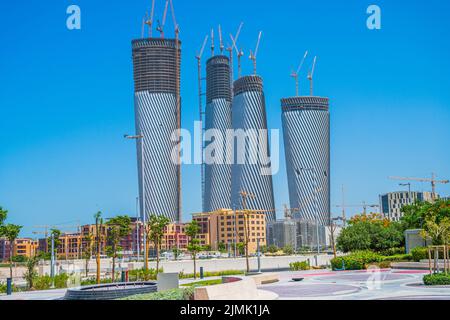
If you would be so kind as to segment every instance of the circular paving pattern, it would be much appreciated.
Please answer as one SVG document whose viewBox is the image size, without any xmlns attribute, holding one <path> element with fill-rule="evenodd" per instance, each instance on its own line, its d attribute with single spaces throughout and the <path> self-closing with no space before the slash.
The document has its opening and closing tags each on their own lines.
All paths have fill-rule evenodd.
<svg viewBox="0 0 450 320">
<path fill-rule="evenodd" d="M 278 294 L 282 298 L 316 297 L 334 295 L 334 296 L 347 294 L 359 292 L 361 288 L 355 286 L 349 285 L 343 285 L 335 284 L 331 286 L 328 284 L 309 284 L 295 283 L 297 284 L 289 285 L 263 286 L 261 289 L 274 292 Z"/>
<path fill-rule="evenodd" d="M 376 278 L 382 281 L 388 281 L 408 279 L 412 277 L 412 276 L 406 274 L 402 274 L 382 273 L 378 275 L 374 273 L 356 273 L 352 274 L 340 274 L 329 276 L 314 277 L 314 280 L 317 280 L 329 282 L 341 281 L 350 282 L 366 282 L 369 278 L 372 279 Z"/>
<path fill-rule="evenodd" d="M 450 294 L 449 296 L 441 295 L 419 295 L 415 296 L 409 296 L 391 297 L 376 299 L 379 300 L 450 300 Z"/>
</svg>

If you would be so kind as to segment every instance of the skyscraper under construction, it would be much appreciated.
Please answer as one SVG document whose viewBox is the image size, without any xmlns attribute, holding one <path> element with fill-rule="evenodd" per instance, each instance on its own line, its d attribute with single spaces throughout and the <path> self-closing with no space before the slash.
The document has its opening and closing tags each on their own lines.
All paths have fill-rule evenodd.
<svg viewBox="0 0 450 320">
<path fill-rule="evenodd" d="M 288 182 L 290 204 L 294 217 L 310 221 L 317 222 L 321 225 L 329 225 L 330 217 L 330 131 L 329 102 L 328 98 L 312 96 L 298 96 L 289 98 L 281 99 L 283 131 Z"/>
<path fill-rule="evenodd" d="M 166 216 L 172 221 L 181 221 L 181 176 L 180 172 L 178 143 L 177 139 L 173 139 L 172 134 L 180 128 L 181 107 L 180 102 L 180 78 L 181 42 L 177 39 L 165 39 L 162 34 L 162 38 L 145 38 L 132 40 L 132 51 L 134 78 L 134 85 L 135 117 L 137 134 L 143 136 L 138 142 L 137 150 L 138 155 L 139 188 L 141 217 L 144 213 L 148 216 L 153 214 Z"/>
<path fill-rule="evenodd" d="M 266 215 L 266 221 L 270 221 L 275 220 L 275 212 L 272 179 L 270 172 L 270 163 L 263 163 L 258 155 L 260 152 L 268 154 L 268 138 L 265 99 L 263 89 L 263 83 L 262 78 L 256 75 L 242 77 L 234 82 L 233 91 L 234 96 L 232 106 L 232 122 L 235 135 L 241 130 L 248 135 L 244 141 L 245 149 L 238 151 L 238 143 L 234 144 L 235 159 L 232 168 L 232 194 L 231 199 L 233 208 L 242 208 L 245 200 L 245 209 L 262 210 Z M 238 157 L 245 157 L 245 162 L 240 164 Z M 250 196 L 248 199 L 243 199 L 244 193 Z M 251 159 L 255 154 L 256 151 L 256 156 L 253 160 Z M 252 137 L 252 132 L 257 135 Z"/>
<path fill-rule="evenodd" d="M 226 162 L 227 156 L 227 150 L 230 146 L 225 141 L 226 131 L 232 128 L 231 100 L 231 90 L 230 67 L 229 58 L 221 55 L 211 57 L 207 62 L 206 69 L 207 74 L 206 79 L 207 92 L 206 97 L 206 116 L 205 130 L 214 129 L 221 138 L 213 136 L 210 142 L 205 143 L 206 151 L 208 150 L 208 145 L 214 143 L 214 154 L 209 155 L 211 159 L 208 159 L 208 152 L 206 152 L 205 165 L 204 211 L 209 212 L 225 208 L 232 208 L 231 203 L 231 164 Z"/>
</svg>

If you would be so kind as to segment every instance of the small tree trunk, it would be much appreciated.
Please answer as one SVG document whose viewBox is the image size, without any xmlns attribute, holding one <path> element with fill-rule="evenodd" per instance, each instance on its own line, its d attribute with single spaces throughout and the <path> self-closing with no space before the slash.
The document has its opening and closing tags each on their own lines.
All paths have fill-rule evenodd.
<svg viewBox="0 0 450 320">
<path fill-rule="evenodd" d="M 113 254 L 112 263 L 112 281 L 114 284 L 115 280 L 115 254 Z"/>
<path fill-rule="evenodd" d="M 85 275 L 87 279 L 88 276 L 89 261 L 87 258 L 85 261 Z"/>
<path fill-rule="evenodd" d="M 147 235 L 146 240 L 146 244 L 145 242 L 146 250 L 144 260 L 144 269 L 147 270 L 148 270 L 148 266 L 149 250 L 149 239 Z"/>
<path fill-rule="evenodd" d="M 97 284 L 100 284 L 100 244 L 98 240 L 97 241 L 97 248 L 96 263 L 97 267 L 96 274 L 96 280 Z"/>
<path fill-rule="evenodd" d="M 194 280 L 197 278 L 196 273 L 196 254 L 194 251 L 193 255 L 194 269 Z"/>
<path fill-rule="evenodd" d="M 158 239 L 155 243 L 156 249 L 156 270 L 155 274 L 157 275 L 159 272 L 159 250 L 160 252 L 159 247 L 159 242 Z"/>
</svg>

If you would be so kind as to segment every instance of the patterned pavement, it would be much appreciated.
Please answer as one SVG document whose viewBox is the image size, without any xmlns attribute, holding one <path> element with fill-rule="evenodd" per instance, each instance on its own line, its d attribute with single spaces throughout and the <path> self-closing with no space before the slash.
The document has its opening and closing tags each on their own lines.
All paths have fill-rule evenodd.
<svg viewBox="0 0 450 320">
<path fill-rule="evenodd" d="M 383 269 L 378 272 L 356 271 L 337 271 L 337 272 L 322 270 L 291 272 L 280 272 L 280 282 L 273 284 L 260 286 L 260 288 L 266 290 L 274 292 L 279 295 L 280 300 L 450 300 L 450 286 L 430 287 L 422 285 L 422 276 L 427 273 L 422 270 L 397 270 Z M 293 281 L 292 278 L 304 278 L 303 281 L 297 282 Z"/>
</svg>

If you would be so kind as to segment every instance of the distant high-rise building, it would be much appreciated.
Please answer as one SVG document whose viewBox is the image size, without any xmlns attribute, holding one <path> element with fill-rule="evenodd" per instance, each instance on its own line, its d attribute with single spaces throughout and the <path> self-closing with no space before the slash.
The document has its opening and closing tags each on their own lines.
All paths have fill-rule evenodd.
<svg viewBox="0 0 450 320">
<path fill-rule="evenodd" d="M 206 143 L 205 148 L 210 144 L 215 147 L 214 153 L 210 156 L 220 163 L 212 163 L 208 160 L 205 165 L 204 212 L 209 212 L 224 208 L 231 209 L 231 164 L 227 163 L 227 154 L 228 144 L 224 143 L 227 130 L 232 129 L 231 96 L 230 67 L 229 58 L 222 55 L 211 57 L 207 62 L 206 72 L 207 102 L 206 109 L 205 130 L 213 129 L 223 138 L 212 137 L 211 141 Z"/>
<path fill-rule="evenodd" d="M 255 75 L 242 77 L 234 82 L 234 96 L 232 104 L 232 123 L 235 134 L 242 130 L 244 134 L 249 134 L 245 140 L 245 150 L 237 150 L 239 143 L 234 143 L 234 161 L 232 167 L 232 182 L 231 203 L 234 208 L 242 208 L 242 200 L 241 191 L 246 192 L 255 196 L 247 199 L 246 209 L 261 210 L 265 212 L 267 221 L 275 220 L 275 212 L 272 179 L 272 174 L 262 174 L 270 168 L 270 163 L 266 164 L 262 163 L 260 157 L 252 158 L 257 153 L 269 150 L 268 143 L 267 122 L 262 78 Z M 239 163 L 238 157 L 245 157 L 243 163 Z M 258 143 L 260 147 L 264 144 L 265 150 L 258 149 Z M 262 133 L 259 137 L 253 137 L 250 135 Z"/>
<path fill-rule="evenodd" d="M 329 102 L 328 98 L 309 96 L 296 97 L 281 99 L 283 131 L 288 182 L 290 205 L 294 213 L 294 218 L 313 221 L 325 226 L 330 224 L 330 131 Z"/>
<path fill-rule="evenodd" d="M 403 191 L 393 192 L 385 194 L 379 196 L 380 202 L 381 214 L 386 218 L 393 221 L 398 221 L 404 215 L 401 211 L 403 206 L 415 203 L 417 201 L 433 201 L 432 194 L 431 192 Z M 437 195 L 438 199 L 440 197 Z"/>
<path fill-rule="evenodd" d="M 294 250 L 311 249 L 317 249 L 318 244 L 320 249 L 326 248 L 326 227 L 322 225 L 317 226 L 316 222 L 307 220 L 297 219 L 286 219 L 282 220 L 270 221 L 267 226 L 267 239 L 268 245 L 274 245 L 280 248 L 287 246 L 291 246 Z"/>
<path fill-rule="evenodd" d="M 144 139 L 139 139 L 137 149 L 138 156 L 139 188 L 141 215 L 163 215 L 169 218 L 172 222 L 181 221 L 181 183 L 179 157 L 176 140 L 172 139 L 172 135 L 180 126 L 181 109 L 179 96 L 180 92 L 180 80 L 181 42 L 173 39 L 151 38 L 132 40 L 132 52 L 134 71 L 135 107 L 136 130 L 138 135 L 143 135 Z M 143 157 L 140 156 L 143 149 Z"/>
</svg>

